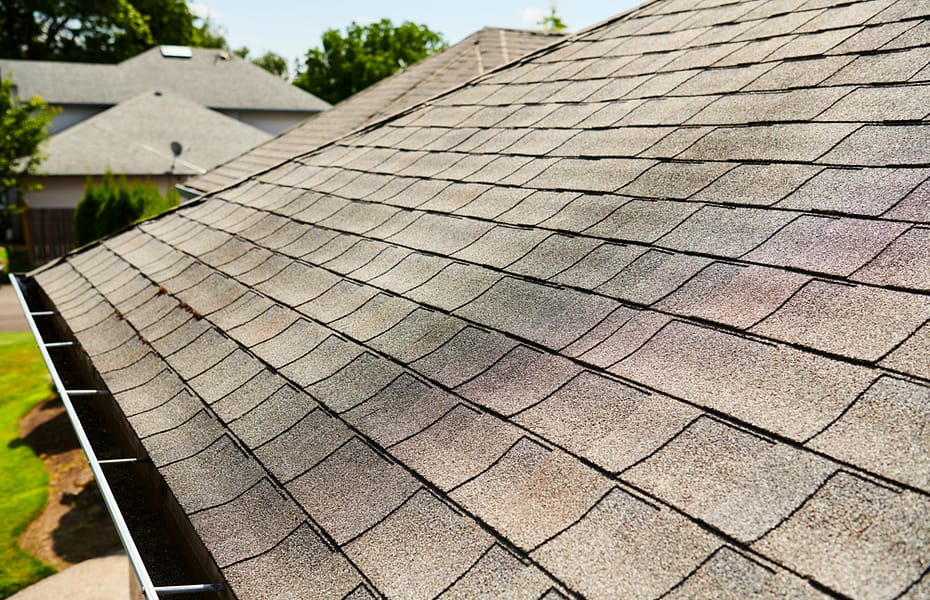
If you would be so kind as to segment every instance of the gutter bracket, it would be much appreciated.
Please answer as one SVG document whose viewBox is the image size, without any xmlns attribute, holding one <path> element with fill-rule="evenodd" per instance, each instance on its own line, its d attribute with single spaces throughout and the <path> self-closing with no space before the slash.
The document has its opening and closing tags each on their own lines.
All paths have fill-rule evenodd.
<svg viewBox="0 0 930 600">
<path fill-rule="evenodd" d="M 106 394 L 106 390 L 68 390 L 63 383 L 46 345 L 36 325 L 34 316 L 47 316 L 54 315 L 55 311 L 30 311 L 18 276 L 11 273 L 9 278 L 47 368 L 50 374 L 93 473 L 99 490 L 138 580 L 146 600 L 159 600 L 159 590 L 155 587 L 147 570 L 103 471 L 102 466 L 79 419 L 71 400 L 71 396 L 85 396 Z M 197 591 L 208 591 L 203 588 Z"/>
</svg>

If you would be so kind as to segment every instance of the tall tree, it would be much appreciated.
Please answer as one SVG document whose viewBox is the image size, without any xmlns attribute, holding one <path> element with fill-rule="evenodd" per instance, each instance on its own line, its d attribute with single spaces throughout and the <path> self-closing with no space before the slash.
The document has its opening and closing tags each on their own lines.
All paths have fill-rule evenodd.
<svg viewBox="0 0 930 600">
<path fill-rule="evenodd" d="M 347 28 L 344 35 L 337 29 L 326 30 L 322 37 L 322 48 L 313 48 L 308 51 L 304 70 L 299 72 L 294 82 L 298 86 L 331 103 L 336 103 L 445 47 L 445 42 L 441 34 L 431 31 L 428 27 L 408 22 L 396 26 L 387 18 L 364 26 L 354 22 Z"/>
<path fill-rule="evenodd" d="M 46 137 L 52 120 L 57 110 L 49 107 L 42 99 L 37 97 L 27 100 L 18 99 L 14 93 L 15 86 L 11 78 L 8 76 L 0 81 L 0 232 L 6 236 L 10 230 L 11 222 L 11 215 L 18 211 L 20 192 L 38 188 L 36 184 L 30 183 L 29 178 L 38 173 L 38 167 L 44 157 L 40 150 L 40 144 Z M 0 243 L 7 240 L 0 238 Z"/>
<path fill-rule="evenodd" d="M 50 108 L 39 96 L 25 101 L 14 95 L 15 86 L 9 75 L 0 81 L 0 193 L 27 188 L 27 178 L 37 174 L 38 167 L 44 157 L 40 151 L 40 145 L 47 135 L 52 120 L 57 110 Z"/>
<path fill-rule="evenodd" d="M 288 80 L 289 76 L 289 69 L 285 58 L 273 52 L 269 51 L 258 57 L 254 58 L 250 58 L 250 49 L 244 46 L 234 50 L 232 52 L 244 60 L 248 60 L 257 66 L 282 79 Z"/>
<path fill-rule="evenodd" d="M 3 0 L 0 4 L 0 56 L 11 58 L 97 62 L 117 62 L 135 55 L 157 44 L 172 44 L 202 46 L 225 45 L 225 40 L 207 19 L 200 20 L 192 14 L 184 0 Z"/>
<path fill-rule="evenodd" d="M 289 77 L 289 70 L 287 60 L 283 57 L 273 52 L 269 51 L 258 57 L 250 60 L 252 63 L 277 76 L 282 79 L 287 80 Z"/>
</svg>

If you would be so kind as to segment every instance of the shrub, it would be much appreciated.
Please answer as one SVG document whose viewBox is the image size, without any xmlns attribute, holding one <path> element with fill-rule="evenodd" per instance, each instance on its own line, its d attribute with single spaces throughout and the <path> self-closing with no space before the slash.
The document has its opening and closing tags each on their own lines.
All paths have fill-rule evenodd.
<svg viewBox="0 0 930 600">
<path fill-rule="evenodd" d="M 175 190 L 170 190 L 163 196 L 153 182 L 129 182 L 124 174 L 118 178 L 108 171 L 99 184 L 94 183 L 90 177 L 87 181 L 82 198 L 78 203 L 74 215 L 74 232 L 76 245 L 80 246 L 117 232 L 141 220 L 150 218 L 178 205 L 180 198 Z"/>
</svg>

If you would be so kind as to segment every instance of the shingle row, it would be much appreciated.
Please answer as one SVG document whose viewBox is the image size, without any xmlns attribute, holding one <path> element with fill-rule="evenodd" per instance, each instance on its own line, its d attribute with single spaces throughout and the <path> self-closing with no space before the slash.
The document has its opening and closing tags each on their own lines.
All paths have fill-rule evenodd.
<svg viewBox="0 0 930 600">
<path fill-rule="evenodd" d="M 927 426 L 930 421 L 928 239 L 927 4 L 911 0 L 663 1 L 643 7 L 399 115 L 71 257 L 39 280 L 85 345 L 170 484 L 186 490 L 186 474 L 207 459 L 241 467 L 242 477 L 184 500 L 239 596 L 261 595 L 253 581 L 264 578 L 292 595 L 474 596 L 498 589 L 533 597 L 748 597 L 918 597 L 925 591 L 930 552 Z M 224 540 L 222 532 L 259 504 L 280 515 L 261 537 Z M 241 545 L 261 547 L 261 556 L 238 554 Z"/>
</svg>

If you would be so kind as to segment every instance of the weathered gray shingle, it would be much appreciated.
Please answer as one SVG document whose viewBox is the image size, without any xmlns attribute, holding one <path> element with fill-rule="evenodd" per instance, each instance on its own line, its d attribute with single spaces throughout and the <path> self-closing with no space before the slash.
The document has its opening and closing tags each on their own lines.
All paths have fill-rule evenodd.
<svg viewBox="0 0 930 600">
<path fill-rule="evenodd" d="M 561 36 L 539 32 L 486 28 L 469 36 L 457 44 L 359 93 L 277 137 L 203 175 L 190 179 L 186 184 L 198 190 L 213 191 L 241 178 L 243 174 L 254 173 L 291 157 L 303 150 L 314 148 L 364 125 L 414 105 L 486 71 L 515 59 L 524 54 L 557 40 Z M 459 121 L 448 115 L 441 119 L 437 113 L 430 121 L 436 124 L 455 124 Z M 465 114 L 475 113 L 466 109 Z"/>
<path fill-rule="evenodd" d="M 804 575 L 812 576 L 846 595 L 868 597 L 891 595 L 901 592 L 921 576 L 930 552 L 926 539 L 930 503 L 925 496 L 909 491 L 901 491 L 881 486 L 846 472 L 839 472 L 788 519 L 753 545 Z M 815 545 L 820 552 L 797 552 L 804 546 Z"/>
<path fill-rule="evenodd" d="M 35 272 L 35 281 L 84 347 L 140 441 L 238 597 L 455 596 L 679 598 L 706 597 L 923 597 L 930 551 L 927 427 L 930 396 L 930 225 L 926 109 L 930 10 L 914 0 L 655 1 L 318 149 L 280 142 L 279 165 Z M 504 55 L 505 39 L 482 39 L 477 51 Z M 232 532 L 245 510 L 257 511 L 256 526 Z M 386 97 L 397 91 L 389 81 L 371 90 Z M 226 170 L 244 177 L 258 162 Z"/>
<path fill-rule="evenodd" d="M 390 596 L 408 596 L 412 598 L 431 598 L 457 579 L 492 545 L 492 538 L 469 520 L 422 489 L 382 521 L 346 547 L 346 552 L 380 589 Z"/>
<path fill-rule="evenodd" d="M 321 461 L 288 484 L 287 488 L 317 522 L 340 544 L 344 543 L 363 533 L 391 513 L 416 492 L 419 486 L 416 480 L 397 465 L 388 462 L 357 438 L 352 438 Z"/>
<path fill-rule="evenodd" d="M 532 556 L 554 573 L 587 596 L 595 598 L 657 598 L 696 568 L 719 546 L 720 542 L 688 520 L 666 508 L 656 507 L 621 489 L 615 488 L 578 522 L 533 552 Z"/>
</svg>

